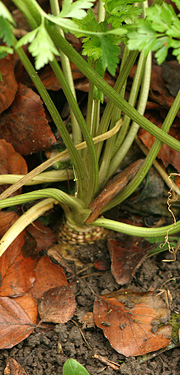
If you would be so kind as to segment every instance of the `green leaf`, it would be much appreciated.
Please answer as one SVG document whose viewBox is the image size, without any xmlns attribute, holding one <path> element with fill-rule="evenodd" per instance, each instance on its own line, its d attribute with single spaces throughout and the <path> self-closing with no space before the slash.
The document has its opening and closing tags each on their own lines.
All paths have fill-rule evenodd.
<svg viewBox="0 0 180 375">
<path fill-rule="evenodd" d="M 37 28 L 23 36 L 16 44 L 16 49 L 23 46 L 24 45 L 28 44 L 26 43 L 31 43 L 34 39 L 35 38 L 37 33 L 38 33 L 39 27 Z"/>
<path fill-rule="evenodd" d="M 109 70 L 110 74 L 114 76 L 116 71 L 117 65 L 119 61 L 118 55 L 120 54 L 120 49 L 118 46 L 114 45 L 111 36 L 105 36 L 100 38 L 101 47 L 102 51 L 102 65 L 104 70 L 107 68 Z"/>
<path fill-rule="evenodd" d="M 0 16 L 0 38 L 2 38 L 3 42 L 9 47 L 13 45 L 14 38 L 11 27 L 10 23 L 2 16 Z"/>
<path fill-rule="evenodd" d="M 180 10 L 180 0 L 172 0 L 175 4 L 178 9 Z"/>
<path fill-rule="evenodd" d="M 151 21 L 153 29 L 159 32 L 164 32 L 169 29 L 173 21 L 176 20 L 176 15 L 174 10 L 172 6 L 168 4 L 164 3 L 163 4 L 162 6 L 156 5 L 147 9 L 147 19 Z"/>
<path fill-rule="evenodd" d="M 72 18 L 81 19 L 86 16 L 87 12 L 83 9 L 88 9 L 92 7 L 94 5 L 94 1 L 96 0 L 78 0 L 75 2 L 72 1 L 74 0 L 63 0 L 62 9 L 58 17 L 64 18 L 65 17 Z"/>
<path fill-rule="evenodd" d="M 0 46 L 0 59 L 3 58 L 8 54 L 13 54 L 14 51 L 13 48 L 8 47 L 4 46 Z"/>
<path fill-rule="evenodd" d="M 35 66 L 37 70 L 41 69 L 44 65 L 53 60 L 54 56 L 54 54 L 59 55 L 59 53 L 52 40 L 46 30 L 46 29 L 44 25 L 44 21 L 42 21 L 41 25 L 37 28 L 23 37 L 17 42 L 16 47 L 17 48 L 18 48 L 24 44 L 30 43 L 29 50 L 33 57 L 35 57 Z"/>
<path fill-rule="evenodd" d="M 133 31 L 130 31 L 127 33 L 128 41 L 128 48 L 131 50 L 136 50 L 136 49 L 140 51 L 145 50 L 149 51 L 153 49 L 157 37 L 157 33 L 152 29 L 151 24 L 148 20 L 138 20 L 137 24 L 136 25 L 137 30 Z M 133 28 L 131 26 L 130 30 Z"/>
<path fill-rule="evenodd" d="M 85 368 L 79 363 L 76 360 L 72 359 L 68 359 L 65 363 L 63 367 L 63 375 L 89 375 L 89 374 Z"/>
<path fill-rule="evenodd" d="M 11 15 L 11 14 L 4 4 L 3 5 L 2 1 L 0 1 L 0 16 L 2 16 L 3 17 L 15 26 L 16 26 L 16 24 L 14 20 Z"/>
</svg>

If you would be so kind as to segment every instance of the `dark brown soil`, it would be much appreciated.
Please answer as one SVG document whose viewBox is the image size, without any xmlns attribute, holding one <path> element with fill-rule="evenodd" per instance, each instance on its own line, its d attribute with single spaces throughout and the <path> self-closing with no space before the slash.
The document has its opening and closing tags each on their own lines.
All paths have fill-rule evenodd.
<svg viewBox="0 0 180 375">
<path fill-rule="evenodd" d="M 119 288 L 110 272 L 111 271 L 99 272 L 92 267 L 89 267 L 76 282 L 76 293 L 77 307 L 76 314 L 73 319 L 66 324 L 58 324 L 53 326 L 47 330 L 38 328 L 31 336 L 10 350 L 3 350 L 0 354 L 0 374 L 2 374 L 8 357 L 15 358 L 25 370 L 28 375 L 53 375 L 62 374 L 63 365 L 68 358 L 73 358 L 78 360 L 81 364 L 85 366 L 90 375 L 103 374 L 109 375 L 117 373 L 125 375 L 146 375 L 151 374 L 176 375 L 180 374 L 180 347 L 165 352 L 143 363 L 139 363 L 137 358 L 126 358 L 113 350 L 101 331 L 95 327 L 87 328 L 83 328 L 78 318 L 84 312 L 92 312 L 95 295 L 115 290 Z M 178 260 L 174 262 L 165 263 L 161 260 L 170 256 L 167 252 L 146 260 L 137 272 L 137 274 L 130 286 L 146 292 L 149 288 L 157 290 L 165 288 L 170 290 L 172 297 L 172 310 L 176 309 L 180 311 L 180 295 L 179 291 L 180 283 L 180 254 L 178 254 Z M 93 262 L 98 259 L 109 257 L 105 241 L 104 248 L 91 245 L 87 247 L 83 247 L 78 254 L 85 261 L 87 260 Z M 116 371 L 107 367 L 97 360 L 91 357 L 95 354 L 99 354 L 114 362 L 120 364 L 120 369 Z M 68 280 L 72 282 L 72 276 Z M 87 342 L 89 345 L 92 349 L 88 347 Z"/>
</svg>

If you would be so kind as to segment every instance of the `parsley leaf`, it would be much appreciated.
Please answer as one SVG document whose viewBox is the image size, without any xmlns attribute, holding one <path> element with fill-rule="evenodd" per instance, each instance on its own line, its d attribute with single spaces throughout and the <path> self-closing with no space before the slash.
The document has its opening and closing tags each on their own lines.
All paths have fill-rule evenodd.
<svg viewBox="0 0 180 375">
<path fill-rule="evenodd" d="M 59 55 L 59 53 L 48 33 L 46 30 L 44 23 L 44 19 L 40 26 L 34 30 L 24 36 L 17 42 L 16 47 L 17 48 L 18 48 L 24 44 L 30 43 L 29 50 L 29 51 L 35 59 L 35 66 L 37 70 L 41 69 L 44 65 L 53 60 L 54 56 L 54 54 Z"/>
<path fill-rule="evenodd" d="M 75 2 L 72 1 L 74 0 L 64 0 L 62 5 L 62 9 L 58 17 L 56 17 L 57 18 L 59 17 L 64 18 L 66 17 L 71 18 L 81 19 L 86 16 L 87 12 L 83 9 L 88 9 L 92 7 L 94 5 L 94 1 L 96 0 L 78 0 Z"/>
<path fill-rule="evenodd" d="M 134 50 L 136 49 L 140 51 L 144 50 L 147 54 L 150 51 L 156 51 L 155 56 L 159 65 L 165 60 L 169 49 L 170 48 L 174 49 L 173 50 L 172 54 L 177 57 L 178 61 L 180 61 L 180 23 L 179 16 L 175 12 L 173 8 L 170 4 L 163 3 L 162 6 L 156 5 L 147 9 L 147 16 L 145 20 L 136 20 L 135 24 L 128 27 L 129 30 L 127 34 L 128 41 L 127 43 L 130 50 Z M 176 4 L 180 10 L 180 0 L 173 0 Z"/>
</svg>

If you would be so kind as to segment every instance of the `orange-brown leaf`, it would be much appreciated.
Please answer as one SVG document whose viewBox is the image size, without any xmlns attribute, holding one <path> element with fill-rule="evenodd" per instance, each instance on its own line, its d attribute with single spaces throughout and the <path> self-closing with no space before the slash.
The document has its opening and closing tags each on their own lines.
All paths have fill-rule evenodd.
<svg viewBox="0 0 180 375">
<path fill-rule="evenodd" d="M 32 289 L 31 290 L 32 295 L 36 298 L 41 298 L 44 293 L 50 289 L 60 286 L 67 285 L 68 283 L 65 275 L 63 270 L 59 265 L 52 263 L 48 256 L 45 256 L 40 259 L 35 269 L 35 278 L 36 278 Z"/>
<path fill-rule="evenodd" d="M 14 67 L 12 61 L 10 61 L 10 57 L 8 56 L 0 60 L 0 71 L 2 76 L 2 80 L 0 80 L 0 113 L 1 113 L 7 109 L 11 105 L 14 100 L 18 86 L 15 77 L 14 71 Z"/>
<path fill-rule="evenodd" d="M 2 114 L 1 118 L 0 131 L 0 138 L 2 138 L 9 142 L 14 146 L 15 150 L 23 155 L 31 154 L 45 149 L 49 147 L 56 142 L 56 140 L 48 124 L 42 102 L 39 96 L 31 89 L 21 84 L 20 83 L 19 88 L 14 101 L 10 108 L 6 112 Z"/>
<path fill-rule="evenodd" d="M 153 292 L 138 292 L 131 289 L 117 291 L 98 297 L 94 304 L 94 320 L 96 325 L 103 330 L 111 345 L 116 351 L 126 356 L 134 356 L 143 355 L 149 352 L 158 350 L 168 345 L 171 340 L 171 325 L 165 325 L 169 318 L 169 312 L 164 302 L 161 297 Z M 160 323 L 164 324 L 161 328 L 157 327 Z"/>
<path fill-rule="evenodd" d="M 53 288 L 47 291 L 42 297 L 39 304 L 38 309 L 41 320 L 45 322 L 61 323 L 65 323 L 73 317 L 75 311 L 76 305 L 76 303 L 74 295 L 70 286 L 69 285 L 65 285 L 59 287 Z"/>
<path fill-rule="evenodd" d="M 27 337 L 33 332 L 34 328 L 34 323 L 21 306 L 17 303 L 15 299 L 12 299 L 8 297 L 0 297 L 0 325 L 1 329 L 0 340 L 0 349 L 11 348 L 16 345 Z"/>
<path fill-rule="evenodd" d="M 28 171 L 27 165 L 25 160 L 24 159 L 20 154 L 16 152 L 11 144 L 7 142 L 3 139 L 1 139 L 0 142 L 0 174 L 26 174 Z M 5 190 L 8 186 L 9 185 L 4 185 L 0 186 L 0 193 Z M 19 190 L 12 194 L 15 195 L 19 194 Z"/>
<path fill-rule="evenodd" d="M 131 237 L 128 236 L 122 241 L 111 238 L 108 239 L 108 246 L 111 257 L 111 270 L 114 277 L 117 283 L 123 285 L 130 282 L 135 273 L 151 250 L 152 246 L 150 247 L 149 242 L 143 239 L 139 238 Z"/>
</svg>

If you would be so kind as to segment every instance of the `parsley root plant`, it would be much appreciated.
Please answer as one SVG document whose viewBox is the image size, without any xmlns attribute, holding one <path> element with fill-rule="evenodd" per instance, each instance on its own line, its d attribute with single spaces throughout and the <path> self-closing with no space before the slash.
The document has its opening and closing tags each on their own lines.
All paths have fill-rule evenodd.
<svg viewBox="0 0 180 375">
<path fill-rule="evenodd" d="M 127 199 L 140 184 L 148 172 L 157 156 L 163 142 L 180 152 L 180 142 L 169 135 L 168 132 L 180 107 L 180 91 L 177 95 L 160 129 L 143 116 L 146 107 L 151 77 L 151 51 L 155 51 L 158 64 L 165 60 L 169 47 L 173 48 L 173 53 L 180 61 L 180 21 L 171 5 L 164 4 L 161 0 L 155 0 L 151 7 L 147 9 L 147 3 L 143 1 L 137 3 L 133 0 L 107 0 L 103 1 L 85 0 L 63 0 L 61 10 L 58 0 L 50 0 L 51 15 L 44 12 L 36 0 L 11 0 L 24 15 L 32 30 L 17 41 L 14 32 L 16 26 L 11 14 L 2 2 L 0 2 L 0 35 L 4 42 L 0 49 L 1 58 L 15 50 L 44 102 L 64 142 L 66 150 L 42 164 L 22 178 L 17 177 L 16 182 L 1 195 L 0 209 L 44 198 L 24 214 L 10 229 L 3 238 L 0 245 L 0 254 L 2 254 L 17 235 L 31 222 L 48 210 L 55 204 L 60 204 L 64 211 L 67 227 L 76 232 L 89 233 L 93 228 L 97 233 L 101 227 L 132 235 L 146 237 L 165 236 L 168 230 L 171 234 L 180 231 L 180 220 L 174 225 L 159 228 L 142 228 L 103 218 L 101 214 Z M 107 182 L 115 172 L 124 158 L 136 137 L 139 127 L 141 126 L 157 138 L 145 159 L 137 167 L 136 172 L 126 187 L 117 189 L 102 206 L 97 215 L 92 213 L 96 210 L 96 198 L 102 193 Z M 75 195 L 70 195 L 58 189 L 48 188 L 8 198 L 10 194 L 25 184 L 31 183 L 38 176 L 39 184 L 44 182 L 44 176 L 42 172 L 57 161 L 64 161 L 70 158 L 75 174 Z M 38 70 L 49 63 L 59 82 L 68 102 L 71 114 L 72 136 L 70 136 L 56 107 L 38 75 Z M 71 60 L 89 80 L 89 90 L 86 119 L 82 115 L 77 102 L 70 65 Z M 87 56 L 86 60 L 77 52 L 65 38 L 67 31 L 82 39 L 83 50 L 82 54 Z M 127 78 L 136 60 L 138 62 L 128 101 L 124 98 Z M 107 69 L 113 77 L 120 62 L 118 77 L 113 88 L 103 79 Z M 21 46 L 27 44 L 34 61 L 34 67 Z M 108 99 L 102 118 L 100 116 L 100 105 L 105 95 Z M 95 2 L 98 7 L 98 14 L 96 19 L 93 10 Z M 51 180 L 50 176 L 52 172 L 48 172 L 46 182 Z M 176 5 L 180 10 L 180 0 L 175 0 Z M 179 194 L 179 188 L 173 184 L 173 188 Z M 57 170 L 56 180 L 60 179 L 60 174 Z M 60 57 L 61 65 L 57 60 L 56 56 Z M 120 52 L 122 56 L 121 63 L 119 60 Z"/>
</svg>

